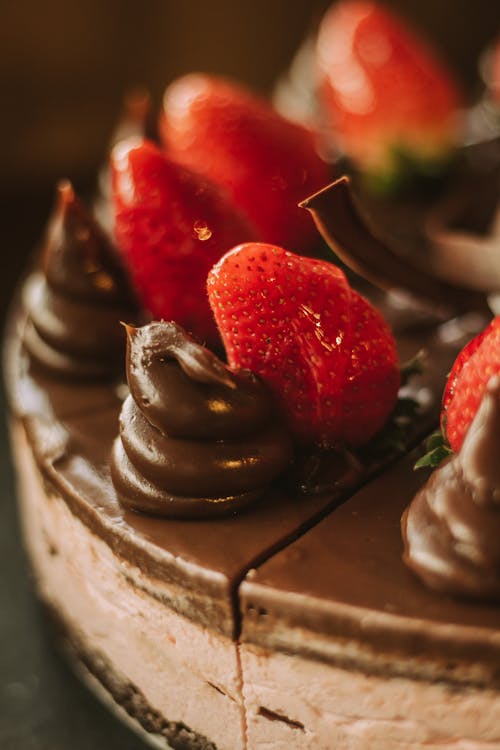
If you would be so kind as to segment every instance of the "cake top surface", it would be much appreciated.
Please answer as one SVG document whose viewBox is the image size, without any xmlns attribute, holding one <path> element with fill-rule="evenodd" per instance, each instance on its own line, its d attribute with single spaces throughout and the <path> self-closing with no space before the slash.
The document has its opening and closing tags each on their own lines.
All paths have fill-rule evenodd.
<svg viewBox="0 0 500 750">
<path fill-rule="evenodd" d="M 372 665 L 378 654 L 397 654 L 402 663 L 427 657 L 441 659 L 441 677 L 453 672 L 453 662 L 481 664 L 482 676 L 469 674 L 467 679 L 498 679 L 494 665 L 500 654 L 500 609 L 494 604 L 461 599 L 429 589 L 402 563 L 400 521 L 402 513 L 426 479 L 425 473 L 411 471 L 418 453 L 410 453 L 382 475 L 368 484 L 302 537 L 255 570 L 248 573 L 240 589 L 243 617 L 243 640 L 273 645 L 284 650 L 321 655 L 334 654 L 331 643 L 338 635 L 356 644 L 351 657 L 361 659 L 360 651 L 367 648 L 373 658 L 365 660 Z M 308 632 L 308 638 L 297 636 Z"/>
<path fill-rule="evenodd" d="M 284 487 L 274 489 L 245 512 L 224 519 L 190 520 L 160 519 L 126 510 L 119 504 L 109 473 L 109 455 L 116 436 L 123 386 L 97 386 L 90 383 L 74 385 L 46 375 L 21 349 L 17 334 L 10 339 L 10 366 L 16 377 L 11 379 L 11 391 L 14 408 L 23 419 L 42 473 L 57 486 L 75 514 L 96 533 L 104 538 L 119 555 L 170 584 L 182 587 L 187 593 L 174 604 L 185 614 L 229 634 L 234 633 L 233 600 L 237 585 L 245 573 L 308 528 L 345 498 L 350 488 L 365 480 L 379 464 L 375 464 L 362 476 L 353 477 L 346 465 L 337 476 L 337 485 L 326 492 L 305 496 Z M 416 393 L 423 394 L 422 412 L 408 440 L 417 440 L 427 433 L 437 418 L 438 404 L 436 381 L 441 381 L 465 331 L 458 326 L 453 337 L 436 338 L 434 327 L 405 331 L 404 325 L 398 340 L 405 354 L 412 353 L 425 343 L 433 356 L 434 367 L 415 384 Z M 75 387 L 80 398 L 75 399 Z"/>
</svg>

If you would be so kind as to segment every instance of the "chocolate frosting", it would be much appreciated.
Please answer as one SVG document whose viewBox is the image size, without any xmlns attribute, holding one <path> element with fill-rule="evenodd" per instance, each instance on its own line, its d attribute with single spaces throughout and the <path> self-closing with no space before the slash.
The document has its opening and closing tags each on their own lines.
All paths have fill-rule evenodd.
<svg viewBox="0 0 500 750">
<path fill-rule="evenodd" d="M 402 527 L 405 546 L 404 561 L 431 588 L 453 594 L 500 600 L 500 463 L 498 459 L 500 452 L 500 378 L 496 376 L 490 380 L 479 408 L 459 452 L 433 473 L 427 483 L 419 492 L 403 516 Z"/>
<path fill-rule="evenodd" d="M 269 485 L 292 461 L 291 437 L 273 419 L 270 399 L 262 383 L 249 372 L 233 373 L 210 351 L 198 344 L 173 322 L 155 322 L 141 328 L 127 327 L 127 375 L 130 391 L 120 415 L 120 435 L 114 446 L 111 464 L 113 482 L 122 503 L 129 508 L 171 517 L 203 517 L 234 512 L 262 495 Z"/>
<path fill-rule="evenodd" d="M 53 372 L 74 379 L 102 378 L 115 375 L 119 370 L 124 357 L 125 339 L 119 321 L 137 319 L 137 306 L 127 278 L 114 249 L 75 194 L 69 182 L 59 184 L 57 205 L 48 229 L 43 259 L 43 272 L 33 277 L 28 285 L 25 299 L 29 314 L 29 320 L 25 333 L 25 344 L 32 357 L 39 363 Z"/>
<path fill-rule="evenodd" d="M 281 550 L 336 508 L 330 519 L 347 518 L 349 529 L 341 524 L 336 537 L 311 542 L 313 567 L 298 560 L 295 567 L 287 555 L 283 569 L 285 581 L 292 585 L 298 570 L 309 586 L 341 586 L 346 596 L 368 600 L 368 606 L 380 606 L 397 598 L 401 608 L 411 607 L 400 637 L 406 637 L 408 620 L 435 611 L 436 617 L 448 618 L 450 604 L 423 587 L 402 563 L 399 524 L 400 514 L 422 482 L 422 473 L 411 471 L 414 456 L 396 482 L 385 483 L 392 474 L 378 463 L 364 475 L 319 495 L 300 496 L 280 482 L 251 508 L 250 512 L 190 521 L 158 517 L 125 509 L 118 501 L 109 473 L 109 458 L 116 435 L 120 407 L 113 383 L 75 383 L 53 377 L 33 365 L 19 344 L 18 331 L 23 328 L 24 317 L 17 309 L 9 321 L 6 344 L 7 386 L 17 435 L 24 431 L 50 496 L 59 494 L 74 515 L 96 535 L 103 539 L 117 557 L 138 568 L 146 575 L 135 582 L 140 587 L 148 577 L 173 587 L 171 594 L 162 590 L 162 600 L 185 617 L 233 638 L 239 627 L 238 586 L 244 574 Z M 438 422 L 441 385 L 458 352 L 476 331 L 484 328 L 484 320 L 472 329 L 470 317 L 437 328 L 408 325 L 408 320 L 398 307 L 396 317 L 400 355 L 403 361 L 425 346 L 434 365 L 415 378 L 416 398 L 422 403 L 406 447 L 423 438 Z M 372 487 L 364 507 L 371 514 L 365 524 L 356 504 L 352 514 L 348 501 L 344 513 L 339 505 L 364 482 L 378 473 L 383 486 Z M 470 623 L 499 625 L 499 607 L 494 607 L 488 616 L 463 602 L 452 602 L 459 614 L 465 611 Z M 296 614 L 302 618 L 314 617 L 323 626 L 316 609 L 300 602 Z M 292 612 L 281 584 L 276 596 L 288 615 Z M 347 636 L 344 616 L 325 632 L 340 632 Z M 389 622 L 383 644 L 394 642 L 394 629 Z M 388 554 L 382 567 L 373 566 L 373 559 Z M 300 641 L 300 649 L 310 644 L 309 638 Z M 261 618 L 271 624 L 271 617 Z"/>
</svg>

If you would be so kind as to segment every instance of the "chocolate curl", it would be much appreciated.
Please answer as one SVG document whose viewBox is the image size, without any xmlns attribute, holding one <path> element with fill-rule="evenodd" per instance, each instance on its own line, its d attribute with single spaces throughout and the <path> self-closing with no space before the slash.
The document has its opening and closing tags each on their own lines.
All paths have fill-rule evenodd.
<svg viewBox="0 0 500 750">
<path fill-rule="evenodd" d="M 375 285 L 385 290 L 402 289 L 439 307 L 447 307 L 457 312 L 488 311 L 486 299 L 484 294 L 440 279 L 427 271 L 418 262 L 416 258 L 403 257 L 377 236 L 363 217 L 352 194 L 349 177 L 344 176 L 300 203 L 299 206 L 310 211 L 317 227 L 326 242 L 340 259 L 355 272 Z"/>
</svg>

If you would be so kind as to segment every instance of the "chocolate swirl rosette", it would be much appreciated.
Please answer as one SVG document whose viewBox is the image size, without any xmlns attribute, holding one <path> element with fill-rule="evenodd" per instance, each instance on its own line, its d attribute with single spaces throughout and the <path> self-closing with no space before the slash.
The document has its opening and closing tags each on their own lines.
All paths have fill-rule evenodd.
<svg viewBox="0 0 500 750">
<path fill-rule="evenodd" d="M 44 250 L 42 272 L 33 276 L 28 284 L 25 299 L 29 316 L 24 335 L 24 343 L 32 358 L 50 372 L 71 379 L 98 379 L 114 376 L 122 365 L 126 340 L 119 320 L 137 319 L 137 305 L 124 271 L 112 245 L 75 194 L 70 182 L 62 182 L 58 188 L 58 199 L 54 214 L 48 228 Z"/>
<path fill-rule="evenodd" d="M 404 559 L 408 566 L 431 588 L 453 594 L 486 599 L 500 599 L 500 464 L 500 377 L 495 376 L 489 382 L 480 405 L 459 451 L 434 472 L 428 481 L 416 496 L 403 517 L 402 524 L 405 547 Z"/>
<path fill-rule="evenodd" d="M 127 327 L 127 371 L 130 393 L 123 406 L 120 419 L 120 434 L 115 442 L 111 462 L 112 478 L 121 503 L 130 509 L 171 517 L 196 518 L 232 513 L 260 497 L 271 483 L 289 465 L 292 455 L 291 438 L 273 417 L 271 402 L 264 385 L 248 372 L 233 373 L 211 352 L 197 343 L 174 322 L 155 322 L 139 328 Z"/>
</svg>

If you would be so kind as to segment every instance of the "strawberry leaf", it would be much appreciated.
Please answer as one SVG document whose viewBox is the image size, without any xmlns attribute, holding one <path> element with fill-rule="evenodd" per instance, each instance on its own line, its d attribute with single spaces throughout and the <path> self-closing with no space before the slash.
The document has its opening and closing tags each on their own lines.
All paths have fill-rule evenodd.
<svg viewBox="0 0 500 750">
<path fill-rule="evenodd" d="M 360 449 L 357 454 L 362 462 L 377 462 L 394 457 L 406 451 L 408 447 L 414 423 L 420 408 L 418 401 L 410 397 L 404 397 L 400 396 L 384 427 L 374 437 L 371 441 Z"/>
<path fill-rule="evenodd" d="M 439 429 L 428 437 L 426 443 L 426 453 L 415 463 L 414 468 L 415 470 L 426 467 L 435 468 L 440 465 L 442 461 L 452 454 L 452 450 Z"/>
</svg>

